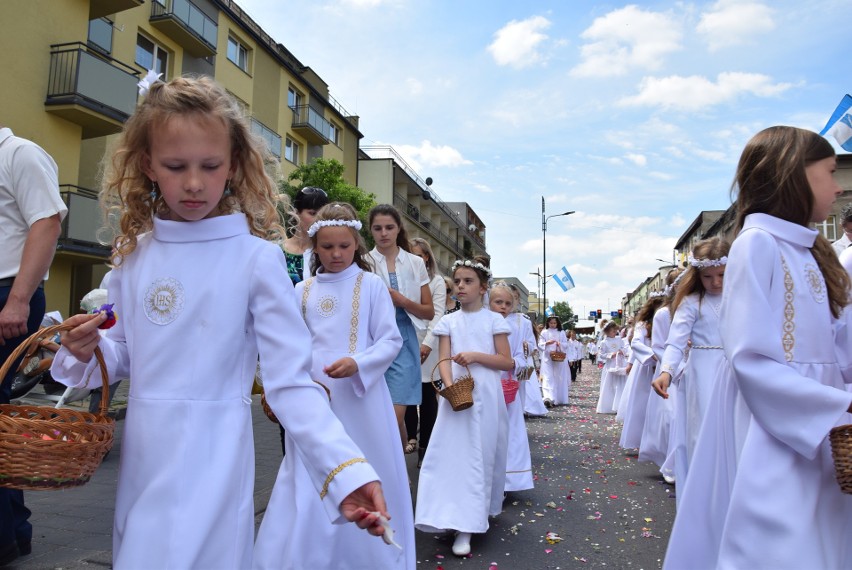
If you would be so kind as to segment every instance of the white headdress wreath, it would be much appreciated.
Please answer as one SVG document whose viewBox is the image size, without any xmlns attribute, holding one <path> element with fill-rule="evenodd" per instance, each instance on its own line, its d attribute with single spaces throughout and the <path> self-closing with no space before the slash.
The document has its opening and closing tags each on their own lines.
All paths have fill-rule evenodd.
<svg viewBox="0 0 852 570">
<path fill-rule="evenodd" d="M 478 262 L 474 262 L 470 260 L 456 260 L 453 264 L 451 269 L 451 273 L 455 271 L 458 267 L 465 267 L 474 268 L 482 271 L 490 278 L 492 274 L 489 268 Z"/>
<path fill-rule="evenodd" d="M 315 222 L 308 228 L 307 235 L 312 238 L 318 231 L 321 227 L 344 226 L 352 228 L 358 231 L 362 228 L 361 222 L 357 220 L 340 220 L 335 219 L 331 220 L 323 220 Z"/>
<path fill-rule="evenodd" d="M 694 257 L 691 253 L 688 257 L 688 263 L 693 267 L 700 269 L 702 268 L 723 266 L 727 264 L 727 258 L 728 257 L 724 256 L 718 259 L 698 259 Z"/>
</svg>

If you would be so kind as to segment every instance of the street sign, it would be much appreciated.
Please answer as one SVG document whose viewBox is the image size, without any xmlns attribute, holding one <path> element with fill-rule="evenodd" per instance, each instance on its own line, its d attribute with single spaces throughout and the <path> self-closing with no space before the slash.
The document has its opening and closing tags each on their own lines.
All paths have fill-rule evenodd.
<svg viewBox="0 0 852 570">
<path fill-rule="evenodd" d="M 591 319 L 595 319 L 597 315 L 597 311 L 593 310 L 589 312 L 589 318 Z"/>
<path fill-rule="evenodd" d="M 615 311 L 611 311 L 610 315 L 612 316 L 610 317 L 617 317 L 619 316 L 619 312 L 617 310 Z"/>
</svg>

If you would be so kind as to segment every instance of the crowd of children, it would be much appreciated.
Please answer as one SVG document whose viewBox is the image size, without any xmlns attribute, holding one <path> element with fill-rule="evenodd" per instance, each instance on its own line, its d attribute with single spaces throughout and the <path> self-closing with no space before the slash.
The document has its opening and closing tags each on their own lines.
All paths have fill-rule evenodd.
<svg viewBox="0 0 852 570">
<path fill-rule="evenodd" d="M 116 326 L 100 335 L 104 314 L 72 316 L 53 365 L 54 378 L 71 386 L 96 386 L 102 383 L 92 353 L 99 346 L 112 378 L 132 377 L 115 510 L 113 558 L 115 568 L 186 567 L 281 568 L 415 568 L 415 530 L 454 533 L 453 554 L 469 556 L 473 535 L 487 532 L 507 493 L 533 488 L 534 480 L 525 419 L 566 403 L 584 357 L 597 362 L 602 377 L 597 411 L 624 421 L 620 445 L 657 464 L 667 481 L 677 483 L 678 511 L 664 564 L 666 568 L 842 568 L 852 566 L 852 551 L 842 537 L 852 516 L 852 501 L 835 483 L 827 432 L 850 419 L 852 370 L 848 311 L 850 280 L 829 243 L 808 225 L 824 221 L 841 189 L 834 180 L 835 152 L 821 136 L 791 127 L 767 128 L 748 142 L 736 172 L 737 234 L 733 244 L 716 237 L 696 243 L 684 270 L 668 273 L 665 290 L 650 297 L 630 327 L 607 322 L 600 338 L 585 346 L 552 315 L 540 332 L 518 309 L 517 289 L 493 280 L 486 259 L 456 260 L 447 281 L 438 274 L 428 241 L 409 240 L 401 215 L 392 205 L 378 205 L 369 213 L 367 230 L 377 246 L 367 251 L 357 213 L 349 204 L 329 201 L 322 190 L 302 191 L 294 232 L 286 239 L 277 186 L 264 167 L 264 148 L 251 133 L 240 106 L 222 87 L 209 79 L 180 78 L 153 83 L 124 129 L 105 171 L 102 201 L 119 219 L 108 297 L 121 316 Z M 259 361 L 267 401 L 282 425 L 287 452 L 256 540 L 254 534 L 251 387 Z M 432 382 L 446 390 L 467 376 L 475 379 L 467 408 L 436 395 Z M 413 502 L 403 453 L 419 450 L 417 502 Z"/>
</svg>

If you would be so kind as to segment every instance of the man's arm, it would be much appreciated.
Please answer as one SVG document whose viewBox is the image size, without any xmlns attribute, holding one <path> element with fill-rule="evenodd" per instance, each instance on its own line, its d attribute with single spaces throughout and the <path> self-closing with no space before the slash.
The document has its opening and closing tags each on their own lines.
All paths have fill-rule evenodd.
<svg viewBox="0 0 852 570">
<path fill-rule="evenodd" d="M 26 334 L 29 315 L 29 302 L 50 266 L 55 253 L 57 241 L 61 231 L 61 222 L 59 213 L 37 221 L 31 226 L 23 249 L 19 272 L 16 277 L 7 301 L 0 314 L 0 344 L 5 344 L 5 339 L 10 339 Z"/>
</svg>

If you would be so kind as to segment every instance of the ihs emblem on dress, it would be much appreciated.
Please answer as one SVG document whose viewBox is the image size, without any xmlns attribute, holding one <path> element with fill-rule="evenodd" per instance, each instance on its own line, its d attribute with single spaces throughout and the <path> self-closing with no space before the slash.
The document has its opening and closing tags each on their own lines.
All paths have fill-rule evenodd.
<svg viewBox="0 0 852 570">
<path fill-rule="evenodd" d="M 821 303 L 825 301 L 827 296 L 826 287 L 821 272 L 813 264 L 809 263 L 805 265 L 805 278 L 815 302 Z"/>
<path fill-rule="evenodd" d="M 185 298 L 184 289 L 181 283 L 173 278 L 160 278 L 150 285 L 146 291 L 143 302 L 145 315 L 153 323 L 159 325 L 166 325 L 174 321 L 183 309 Z"/>
<path fill-rule="evenodd" d="M 318 301 L 316 307 L 317 312 L 323 317 L 330 317 L 334 315 L 339 305 L 339 302 L 337 298 L 331 295 L 323 295 Z"/>
</svg>

